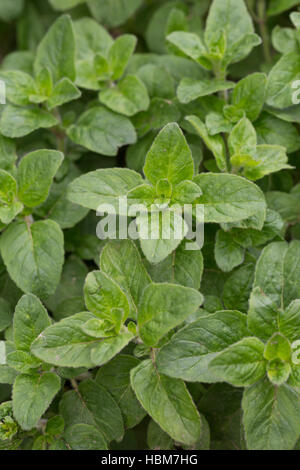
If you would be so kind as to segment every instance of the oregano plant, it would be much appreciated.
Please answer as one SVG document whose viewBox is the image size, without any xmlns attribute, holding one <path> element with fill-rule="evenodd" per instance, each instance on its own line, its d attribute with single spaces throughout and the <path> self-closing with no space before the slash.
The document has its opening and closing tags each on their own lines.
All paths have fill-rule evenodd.
<svg viewBox="0 0 300 470">
<path fill-rule="evenodd" d="M 0 450 L 96 450 L 100 451 L 157 450 L 180 452 L 210 450 L 300 450 L 300 112 L 300 1 L 291 0 L 32 0 L 0 1 L 0 10 Z"/>
</svg>

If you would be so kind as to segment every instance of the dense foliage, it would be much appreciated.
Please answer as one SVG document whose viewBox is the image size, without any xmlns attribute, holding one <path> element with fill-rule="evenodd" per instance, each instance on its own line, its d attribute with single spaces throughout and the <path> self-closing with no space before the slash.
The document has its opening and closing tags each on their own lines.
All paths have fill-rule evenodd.
<svg viewBox="0 0 300 470">
<path fill-rule="evenodd" d="M 300 133 L 300 1 L 287 0 L 1 0 L 0 5 L 1 68 L 0 81 L 6 85 L 6 104 L 0 105 L 0 449 L 277 449 L 300 449 Z M 106 229 L 115 212 L 118 216 L 115 240 L 99 238 L 99 231 Z M 122 236 L 124 217 L 141 240 Z M 204 230 L 204 246 L 188 234 Z M 142 203 L 148 212 L 129 212 Z M 141 234 L 154 230 L 160 235 L 155 239 Z M 191 228 L 183 217 L 187 207 Z M 110 215 L 98 211 L 105 204 Z M 122 209 L 119 201 L 127 199 L 127 207 Z"/>
</svg>

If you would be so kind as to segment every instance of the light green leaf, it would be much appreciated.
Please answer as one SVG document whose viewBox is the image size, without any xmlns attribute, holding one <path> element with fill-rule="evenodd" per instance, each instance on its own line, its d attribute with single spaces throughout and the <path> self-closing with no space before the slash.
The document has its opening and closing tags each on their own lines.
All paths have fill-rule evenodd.
<svg viewBox="0 0 300 470">
<path fill-rule="evenodd" d="M 63 234 L 60 228 L 55 222 L 49 220 L 36 222 L 30 225 L 25 222 L 17 222 L 12 225 L 2 234 L 0 248 L 1 254 L 10 276 L 14 281 L 24 292 L 36 294 L 39 298 L 45 298 L 54 293 L 59 282 L 64 258 L 63 241 Z"/>
<path fill-rule="evenodd" d="M 293 105 L 293 94 L 298 91 L 292 87 L 294 82 L 300 79 L 300 57 L 298 53 L 292 52 L 293 53 L 286 54 L 278 61 L 272 69 L 268 77 L 266 102 L 270 106 L 281 109 L 289 107 Z"/>
<path fill-rule="evenodd" d="M 256 148 L 256 153 L 255 157 L 258 162 L 258 164 L 252 167 L 252 163 L 250 167 L 245 169 L 245 176 L 249 179 L 254 181 L 259 179 L 266 175 L 285 169 L 289 169 L 293 168 L 288 164 L 288 159 L 285 148 L 278 145 L 258 145 Z"/>
<path fill-rule="evenodd" d="M 216 238 L 215 251 L 215 257 L 217 264 L 222 271 L 227 272 L 232 271 L 236 267 L 243 263 L 244 259 L 244 248 L 240 245 L 232 238 L 232 234 L 230 232 L 226 232 L 222 230 L 218 230 Z"/>
<path fill-rule="evenodd" d="M 107 320 L 116 325 L 119 315 L 115 318 L 114 310 L 118 310 L 121 315 L 120 320 L 124 323 L 129 315 L 129 303 L 126 296 L 117 283 L 105 274 L 100 271 L 96 271 L 89 273 L 86 279 L 84 289 L 84 295 L 87 308 L 99 318 Z"/>
<path fill-rule="evenodd" d="M 175 31 L 170 34 L 166 38 L 168 42 L 175 46 L 186 55 L 197 62 L 203 56 L 207 55 L 207 50 L 205 45 L 201 39 L 197 34 L 183 31 Z"/>
<path fill-rule="evenodd" d="M 147 90 L 142 81 L 136 75 L 128 75 L 119 82 L 117 86 L 100 92 L 99 98 L 101 102 L 114 111 L 115 111 L 126 116 L 131 116 L 137 113 L 148 109 L 150 102 Z"/>
<path fill-rule="evenodd" d="M 249 450 L 292 450 L 300 434 L 300 412 L 299 403 L 300 397 L 298 392 L 287 385 L 283 385 L 278 387 L 273 385 L 266 379 L 263 379 L 245 390 L 242 405 L 244 411 L 243 420 L 245 428 L 247 445 Z"/>
<path fill-rule="evenodd" d="M 186 119 L 195 129 L 196 131 L 203 140 L 208 148 L 213 154 L 216 160 L 218 168 L 222 171 L 227 171 L 226 153 L 226 149 L 225 144 L 221 136 L 218 135 L 214 136 L 210 136 L 206 127 L 204 123 L 196 116 L 187 116 Z"/>
<path fill-rule="evenodd" d="M 207 79 L 197 80 L 190 78 L 184 78 L 180 83 L 177 92 L 177 97 L 181 103 L 186 104 L 197 99 L 201 97 L 207 96 L 218 92 L 231 89 L 234 87 L 234 83 L 229 81 L 222 80 L 216 79 Z"/>
<path fill-rule="evenodd" d="M 82 328 L 86 322 L 96 317 L 88 313 L 80 313 L 65 319 L 47 328 L 33 344 L 31 349 L 33 354 L 37 357 L 45 361 L 58 366 L 75 368 L 80 367 L 92 368 L 98 365 L 104 364 L 110 360 L 124 348 L 133 338 L 132 334 L 124 330 L 122 330 L 120 335 L 101 339 L 94 338 L 84 333 Z"/>
<path fill-rule="evenodd" d="M 265 74 L 259 73 L 253 73 L 238 82 L 233 91 L 232 98 L 232 104 L 238 108 L 244 110 L 248 119 L 255 121 L 259 115 L 263 107 L 265 96 L 266 82 L 266 78 Z"/>
<path fill-rule="evenodd" d="M 70 16 L 66 15 L 63 15 L 56 20 L 52 25 L 40 43 L 37 50 L 34 66 L 35 73 L 38 74 L 41 69 L 48 68 L 51 70 L 52 76 L 55 83 L 64 77 L 68 78 L 72 81 L 74 81 L 76 76 L 75 67 L 75 41 L 73 28 Z"/>
<path fill-rule="evenodd" d="M 109 241 L 101 252 L 100 263 L 101 270 L 113 279 L 115 280 L 125 293 L 130 302 L 131 312 L 131 317 L 136 318 L 137 312 L 137 306 L 142 297 L 144 289 L 150 284 L 151 280 L 143 264 L 137 248 L 131 240 L 123 240 L 121 241 Z"/>
<path fill-rule="evenodd" d="M 34 79 L 28 74 L 24 72 L 16 70 L 9 70 L 0 72 L 0 79 L 4 81 L 6 86 L 6 96 L 8 101 L 13 104 L 21 106 L 25 106 L 30 104 L 30 96 L 36 94 L 36 87 Z"/>
<path fill-rule="evenodd" d="M 167 179 L 170 183 L 176 185 L 182 181 L 192 179 L 194 172 L 194 165 L 191 151 L 181 130 L 176 123 L 170 123 L 162 129 L 162 130 L 156 138 L 147 155 L 144 170 L 145 175 L 150 182 L 155 185 L 160 179 Z"/>
<path fill-rule="evenodd" d="M 248 324 L 249 328 L 256 336 L 260 338 L 264 341 L 268 340 L 278 329 L 279 315 L 279 311 L 275 303 L 266 294 L 261 288 L 257 286 L 253 290 L 249 301 Z"/>
<path fill-rule="evenodd" d="M 265 247 L 257 263 L 255 279 L 253 288 L 258 287 L 276 304 L 278 308 L 283 308 L 289 305 L 291 302 L 299 297 L 300 281 L 300 265 L 299 261 L 300 251 L 300 242 L 296 240 L 289 244 L 282 242 L 274 242 Z"/>
<path fill-rule="evenodd" d="M 40 301 L 36 296 L 29 294 L 22 297 L 18 303 L 15 310 L 13 322 L 14 338 L 14 342 L 17 349 L 21 351 L 29 352 L 33 341 L 35 340 L 44 329 L 51 325 L 51 321 L 46 310 Z"/>
<path fill-rule="evenodd" d="M 63 153 L 52 150 L 38 150 L 28 154 L 22 158 L 18 168 L 17 178 L 18 182 L 18 199 L 28 207 L 35 207 L 43 203 L 47 199 L 52 182 L 54 177 L 62 163 L 64 157 Z"/>
<path fill-rule="evenodd" d="M 49 110 L 51 110 L 64 104 L 79 98 L 81 95 L 81 93 L 75 85 L 71 82 L 69 78 L 64 77 L 56 84 L 50 97 L 47 102 L 47 106 Z"/>
<path fill-rule="evenodd" d="M 197 291 L 193 289 L 173 284 L 151 284 L 145 288 L 138 310 L 138 324 L 140 335 L 146 345 L 155 346 L 161 337 L 180 324 L 202 304 L 203 300 L 203 296 Z"/>
<path fill-rule="evenodd" d="M 157 363 L 158 371 L 173 377 L 180 378 L 189 382 L 206 382 L 211 383 L 218 380 L 212 370 L 208 368 L 208 364 L 220 351 L 237 342 L 249 334 L 247 327 L 247 317 L 239 312 L 235 311 L 221 311 L 202 318 L 188 325 L 175 334 L 167 344 L 162 347 L 157 357 Z"/>
<path fill-rule="evenodd" d="M 112 75 L 112 80 L 116 80 L 122 77 L 124 73 L 130 58 L 132 55 L 136 46 L 137 39 L 134 35 L 125 34 L 116 39 L 115 41 L 109 49 L 107 58 Z"/>
<path fill-rule="evenodd" d="M 143 81 L 147 88 L 150 98 L 159 97 L 165 99 L 171 99 L 175 97 L 175 81 L 172 75 L 167 69 L 162 66 L 151 64 L 146 64 L 137 71 L 138 77 Z"/>
<path fill-rule="evenodd" d="M 253 33 L 254 29 L 251 18 L 247 10 L 244 0 L 218 0 L 214 0 L 210 9 L 206 24 L 205 37 L 206 44 L 209 48 L 213 47 L 216 39 L 216 33 L 223 30 L 226 38 L 226 53 L 229 54 L 234 50 L 236 44 L 243 39 L 247 33 Z"/>
<path fill-rule="evenodd" d="M 60 379 L 55 373 L 47 372 L 42 375 L 28 375 L 22 374 L 17 377 L 13 387 L 13 411 L 15 417 L 23 430 L 30 430 L 36 426 L 40 418 L 45 412 L 60 389 Z"/>
<path fill-rule="evenodd" d="M 17 183 L 13 176 L 12 176 L 6 171 L 0 169 L 0 221 L 5 224 L 9 224 L 16 216 L 19 213 L 23 210 L 23 204 L 17 201 Z"/>
<path fill-rule="evenodd" d="M 254 338 L 245 338 L 238 342 L 230 346 L 226 349 L 218 354 L 209 364 L 209 368 L 212 368 L 213 373 L 218 377 L 220 381 L 224 381 L 239 387 L 247 387 L 258 381 L 266 372 L 266 362 L 263 355 L 264 353 L 264 345 L 259 339 L 252 337 Z"/>
<path fill-rule="evenodd" d="M 151 360 L 147 360 L 131 371 L 131 384 L 136 395 L 143 407 L 157 424 L 176 441 L 188 445 L 192 445 L 199 439 L 201 432 L 201 419 L 189 393 L 186 388 L 184 382 L 158 374 Z"/>
<path fill-rule="evenodd" d="M 158 263 L 162 261 L 179 246 L 180 243 L 184 238 L 188 231 L 188 226 L 180 214 L 171 208 L 161 211 L 141 213 L 136 219 L 137 226 L 140 237 L 140 242 L 142 250 L 147 259 L 151 263 Z"/>
<path fill-rule="evenodd" d="M 0 121 L 0 131 L 4 136 L 12 138 L 19 138 L 27 135 L 40 128 L 49 128 L 58 124 L 58 120 L 48 112 L 38 108 L 22 108 L 11 105 L 7 105 L 2 113 Z"/>
<path fill-rule="evenodd" d="M 117 214 L 126 215 L 127 211 L 120 208 L 120 198 L 125 196 L 129 191 L 143 183 L 141 175 L 131 170 L 124 168 L 114 168 L 110 169 L 102 169 L 91 172 L 81 176 L 73 181 L 70 185 L 68 191 L 68 199 L 73 202 L 85 207 L 96 210 L 98 210 L 100 205 L 111 205 L 115 210 Z"/>
<path fill-rule="evenodd" d="M 76 124 L 70 126 L 67 131 L 68 137 L 74 142 L 94 152 L 109 156 L 113 156 L 117 155 L 119 147 L 126 145 L 136 143 L 136 135 L 135 130 L 129 119 L 112 112 L 101 106 L 97 106 L 90 109 L 81 115 Z M 1 120 L 0 122 L 0 131 L 1 129 Z"/>
<path fill-rule="evenodd" d="M 243 163 L 244 161 L 250 165 L 256 166 L 257 165 L 255 156 L 256 150 L 257 139 L 256 132 L 250 120 L 246 118 L 242 118 L 235 126 L 231 132 L 228 140 L 228 144 L 230 152 L 232 156 L 230 161 L 236 166 L 240 166 L 236 163 Z"/>
<path fill-rule="evenodd" d="M 280 314 L 279 323 L 279 329 L 291 342 L 296 341 L 299 339 L 300 315 L 300 301 L 298 298 L 297 300 L 293 300 L 281 316 Z"/>
<path fill-rule="evenodd" d="M 194 179 L 201 189 L 203 194 L 196 202 L 204 205 L 204 218 L 205 222 L 212 222 L 216 223 L 231 222 L 246 219 L 258 212 L 265 210 L 266 205 L 263 193 L 256 185 L 239 176 L 227 174 L 222 174 L 204 173 L 196 176 Z"/>
</svg>

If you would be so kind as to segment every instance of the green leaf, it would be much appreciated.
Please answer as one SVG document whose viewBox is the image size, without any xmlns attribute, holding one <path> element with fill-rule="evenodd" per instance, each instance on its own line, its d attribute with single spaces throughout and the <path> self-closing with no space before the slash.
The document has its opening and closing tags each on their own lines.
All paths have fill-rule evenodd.
<svg viewBox="0 0 300 470">
<path fill-rule="evenodd" d="M 45 298 L 54 293 L 59 282 L 64 258 L 63 241 L 63 234 L 60 228 L 55 222 L 49 220 L 36 222 L 30 225 L 24 222 L 16 222 L 8 227 L 1 237 L 0 251 L 10 276 L 18 286 L 26 293 L 32 293 L 41 298 Z"/>
<path fill-rule="evenodd" d="M 232 98 L 232 104 L 236 106 L 239 109 L 245 111 L 247 118 L 251 120 L 251 121 L 255 121 L 259 115 L 263 107 L 265 96 L 266 82 L 266 78 L 265 74 L 259 73 L 253 73 L 238 82 L 233 91 Z"/>
<path fill-rule="evenodd" d="M 62 11 L 67 10 L 73 8 L 81 3 L 83 3 L 86 1 L 84 0 L 49 0 L 50 3 L 53 8 L 57 10 Z"/>
<path fill-rule="evenodd" d="M 75 85 L 71 82 L 69 78 L 64 77 L 56 84 L 50 97 L 47 102 L 47 106 L 49 110 L 51 110 L 64 104 L 79 98 L 81 95 L 81 93 Z"/>
<path fill-rule="evenodd" d="M 1 298 L 0 299 L 0 332 L 4 331 L 4 330 L 10 326 L 13 320 L 13 316 L 9 303 L 5 300 Z"/>
<path fill-rule="evenodd" d="M 151 420 L 148 427 L 147 434 L 147 443 L 149 448 L 153 450 L 172 450 L 173 448 L 173 441 L 169 436 L 169 435 L 165 433 L 155 421 Z"/>
<path fill-rule="evenodd" d="M 290 364 L 286 362 L 279 359 L 275 359 L 270 361 L 269 361 L 267 365 L 267 375 L 272 384 L 279 386 L 287 382 L 292 370 Z"/>
<path fill-rule="evenodd" d="M 283 361 L 289 361 L 291 357 L 291 347 L 289 341 L 280 333 L 275 333 L 269 340 L 265 348 L 264 357 L 268 360 L 279 359 Z"/>
<path fill-rule="evenodd" d="M 205 144 L 215 157 L 218 168 L 222 171 L 227 171 L 226 150 L 224 141 L 220 135 L 210 136 L 206 126 L 197 116 L 187 116 L 186 119 L 195 129 L 197 133 L 203 140 Z"/>
<path fill-rule="evenodd" d="M 297 52 L 298 47 L 297 40 L 297 35 L 295 30 L 291 28 L 283 27 L 276 25 L 272 32 L 272 44 L 275 49 L 279 52 L 283 54 L 293 52 Z"/>
<path fill-rule="evenodd" d="M 193 289 L 173 284 L 151 284 L 145 288 L 142 298 L 139 305 L 138 314 L 138 324 L 140 335 L 146 345 L 155 346 L 161 337 L 168 333 L 172 329 L 179 325 L 201 305 L 203 301 L 203 296 L 197 291 Z"/>
<path fill-rule="evenodd" d="M 101 91 L 99 97 L 100 101 L 110 109 L 126 116 L 132 116 L 137 113 L 148 109 L 150 102 L 147 90 L 142 81 L 136 75 L 128 75 L 120 81 L 116 87 Z"/>
<path fill-rule="evenodd" d="M 111 80 L 116 80 L 121 78 L 124 73 L 130 58 L 132 55 L 136 46 L 137 40 L 136 36 L 131 35 L 128 34 L 118 37 L 109 49 L 107 57 L 110 69 L 112 72 Z"/>
<path fill-rule="evenodd" d="M 266 101 L 269 106 L 282 109 L 294 105 L 292 97 L 296 90 L 292 87 L 292 83 L 300 79 L 300 57 L 298 53 L 292 52 L 293 53 L 286 54 L 278 61 L 272 69 L 268 77 L 267 86 L 267 94 Z"/>
<path fill-rule="evenodd" d="M 216 223 L 231 222 L 246 219 L 258 212 L 265 210 L 265 201 L 264 196 L 258 186 L 236 175 L 224 174 L 203 173 L 194 177 L 194 182 L 199 185 L 202 191 L 202 195 L 196 202 L 204 205 L 204 218 L 205 222 L 212 222 Z"/>
<path fill-rule="evenodd" d="M 243 312 L 247 312 L 248 308 L 248 300 L 250 295 L 254 277 L 254 265 L 251 263 L 246 263 L 232 273 L 232 274 L 224 284 L 223 295 L 223 299 L 224 306 L 228 309 L 232 309 L 236 308 Z"/>
<path fill-rule="evenodd" d="M 110 360 L 117 354 L 133 339 L 133 335 L 125 330 L 122 330 L 120 335 L 107 338 L 94 338 L 84 333 L 82 328 L 86 322 L 96 317 L 88 313 L 80 313 L 65 319 L 47 328 L 33 344 L 31 349 L 33 354 L 44 361 L 62 367 L 83 367 L 90 368 L 104 364 Z"/>
<path fill-rule="evenodd" d="M 41 361 L 29 353 L 28 352 L 16 350 L 12 352 L 7 355 L 7 365 L 12 368 L 21 373 L 30 374 L 35 373 L 37 369 L 41 366 Z"/>
<path fill-rule="evenodd" d="M 18 303 L 15 310 L 13 322 L 14 338 L 14 342 L 17 349 L 21 351 L 29 352 L 33 341 L 35 340 L 44 329 L 51 325 L 51 321 L 46 310 L 38 298 L 31 294 L 23 296 Z"/>
<path fill-rule="evenodd" d="M 239 387 L 247 387 L 258 381 L 265 373 L 266 369 L 266 362 L 263 355 L 264 353 L 264 345 L 259 339 L 252 337 L 254 338 L 245 338 L 229 347 L 220 353 L 210 362 L 209 366 L 220 381 L 224 381 Z"/>
<path fill-rule="evenodd" d="M 133 392 L 130 383 L 130 371 L 139 365 L 141 361 L 131 356 L 123 355 L 119 355 L 109 363 L 99 369 L 96 376 L 96 382 L 106 388 L 111 394 L 120 408 L 124 419 L 125 428 L 132 428 L 139 424 L 146 414 L 144 410 L 142 409 Z"/>
<path fill-rule="evenodd" d="M 225 2 L 222 0 L 214 0 L 210 9 L 206 24 L 205 37 L 206 44 L 209 48 L 213 48 L 216 38 L 216 33 L 223 30 L 226 38 L 226 51 L 227 55 L 234 51 L 236 44 L 243 40 L 246 34 L 254 32 L 252 21 L 245 5 L 244 0 L 228 0 Z"/>
<path fill-rule="evenodd" d="M 232 271 L 236 267 L 243 263 L 244 259 L 244 248 L 234 241 L 230 232 L 226 232 L 222 230 L 218 230 L 216 238 L 215 251 L 215 257 L 217 264 L 222 271 L 227 272 Z"/>
<path fill-rule="evenodd" d="M 132 16 L 142 3 L 142 0 L 102 0 L 99 4 L 98 0 L 88 0 L 88 5 L 93 15 L 98 21 L 103 23 L 111 27 L 115 27 L 123 24 L 126 20 Z"/>
<path fill-rule="evenodd" d="M 75 41 L 73 28 L 71 18 L 67 15 L 63 15 L 56 20 L 50 28 L 40 43 L 37 50 L 34 66 L 35 75 L 45 68 L 49 68 L 52 74 L 54 84 L 64 77 L 68 78 L 72 81 L 74 81 L 76 76 L 75 67 Z"/>
<path fill-rule="evenodd" d="M 160 427 L 176 441 L 188 445 L 192 445 L 199 439 L 201 432 L 201 419 L 189 393 L 186 388 L 184 382 L 158 374 L 151 360 L 147 360 L 131 371 L 131 384 L 136 395 L 143 407 Z"/>
<path fill-rule="evenodd" d="M 260 287 L 264 294 L 271 298 L 272 302 L 276 304 L 278 308 L 283 308 L 289 305 L 293 300 L 298 298 L 299 294 L 299 272 L 300 266 L 299 262 L 300 246 L 300 242 L 296 240 L 289 244 L 282 242 L 274 242 L 265 247 L 257 263 L 255 279 L 253 288 Z"/>
<path fill-rule="evenodd" d="M 279 311 L 275 303 L 271 300 L 261 288 L 257 286 L 253 290 L 249 301 L 248 324 L 249 328 L 253 333 L 264 341 L 268 340 L 278 329 Z"/>
<path fill-rule="evenodd" d="M 135 319 L 137 315 L 137 306 L 142 297 L 144 289 L 152 282 L 143 264 L 137 248 L 131 240 L 123 240 L 121 241 L 109 241 L 101 252 L 100 263 L 101 270 L 110 277 L 115 280 L 125 293 L 130 302 L 130 307 L 131 311 L 130 316 Z"/>
<path fill-rule="evenodd" d="M 205 45 L 202 40 L 197 34 L 183 31 L 175 31 L 170 34 L 166 38 L 168 42 L 169 42 L 177 48 L 186 55 L 197 62 L 201 62 L 201 57 L 207 55 L 207 50 Z M 209 60 L 208 63 L 209 66 Z"/>
<path fill-rule="evenodd" d="M 7 171 L 11 171 L 14 164 L 17 158 L 16 149 L 16 145 L 14 141 L 5 137 L 0 135 L 0 168 Z"/>
<path fill-rule="evenodd" d="M 268 11 L 267 12 L 269 16 L 277 15 L 285 11 L 290 9 L 295 6 L 299 4 L 299 0 L 270 0 L 269 5 Z"/>
<path fill-rule="evenodd" d="M 10 0 L 2 0 L 0 10 L 0 17 L 2 21 L 9 22 L 13 20 L 21 14 L 24 6 L 24 0 L 16 0 L 12 3 Z"/>
<path fill-rule="evenodd" d="M 104 436 L 100 430 L 96 427 L 92 425 L 82 423 L 71 426 L 66 429 L 64 434 L 64 438 L 72 450 L 85 450 L 108 450 L 107 443 Z"/>
<path fill-rule="evenodd" d="M 27 135 L 40 128 L 49 128 L 58 124 L 58 120 L 48 112 L 38 108 L 22 108 L 11 105 L 7 105 L 2 113 L 0 121 L 0 131 L 4 136 L 12 138 L 19 138 Z"/>
<path fill-rule="evenodd" d="M 148 110 L 137 114 L 138 115 L 133 116 L 132 121 L 137 131 L 138 136 L 141 137 L 145 136 L 148 132 L 161 129 L 168 124 L 180 120 L 181 114 L 178 108 L 172 101 L 159 98 L 153 98 L 150 103 L 150 106 Z"/>
<path fill-rule="evenodd" d="M 40 418 L 45 412 L 60 389 L 60 379 L 55 373 L 47 372 L 42 375 L 19 375 L 16 379 L 13 388 L 13 411 L 15 417 L 23 430 L 30 430 L 36 426 Z"/>
<path fill-rule="evenodd" d="M 157 357 L 157 363 L 158 371 L 172 377 L 180 378 L 189 382 L 206 382 L 211 383 L 217 380 L 213 370 L 208 368 L 210 361 L 215 358 L 218 353 L 229 346 L 239 341 L 250 333 L 247 328 L 247 317 L 239 312 L 235 311 L 222 311 L 204 317 L 186 326 L 174 335 L 168 343 L 162 347 Z"/>
<path fill-rule="evenodd" d="M 284 385 L 278 387 L 273 385 L 266 379 L 263 379 L 245 390 L 242 405 L 244 412 L 243 420 L 246 434 L 247 446 L 249 450 L 292 450 L 300 434 L 300 420 L 299 393 L 288 386 Z"/>
<path fill-rule="evenodd" d="M 188 226 L 180 214 L 171 208 L 166 210 L 142 213 L 137 217 L 136 222 L 140 238 L 140 242 L 142 250 L 147 259 L 151 263 L 158 263 L 162 261 L 177 248 L 187 233 L 188 231 Z"/>
<path fill-rule="evenodd" d="M 146 64 L 137 71 L 137 75 L 143 82 L 146 86 L 148 90 L 149 95 L 151 98 L 158 97 L 165 99 L 173 99 L 176 93 L 175 90 L 175 81 L 172 75 L 167 69 L 162 66 L 151 64 Z"/>
<path fill-rule="evenodd" d="M 111 169 L 101 169 L 86 174 L 74 180 L 70 185 L 68 191 L 68 199 L 73 202 L 85 207 L 96 210 L 98 210 L 100 205 L 111 205 L 115 210 L 117 214 L 126 215 L 126 209 L 122 214 L 122 207 L 120 207 L 120 198 L 125 196 L 129 191 L 143 183 L 141 175 L 131 170 L 124 168 L 113 168 Z"/>
<path fill-rule="evenodd" d="M 70 126 L 67 131 L 68 137 L 74 142 L 94 152 L 109 156 L 116 156 L 119 148 L 125 145 L 136 143 L 136 134 L 133 126 L 129 120 L 125 117 L 112 112 L 101 106 L 95 106 L 81 115 L 76 124 Z M 1 128 L 1 120 L 0 122 L 0 130 Z"/>
<path fill-rule="evenodd" d="M 184 78 L 180 83 L 177 92 L 177 97 L 181 103 L 186 104 L 199 98 L 213 94 L 222 91 L 228 90 L 233 88 L 234 84 L 233 82 L 217 79 L 207 79 L 197 80 L 190 78 Z"/>
<path fill-rule="evenodd" d="M 5 224 L 9 224 L 16 216 L 19 213 L 23 210 L 23 204 L 17 201 L 17 183 L 15 179 L 6 171 L 0 169 L 0 181 L 1 185 L 0 190 L 0 221 Z"/>
<path fill-rule="evenodd" d="M 0 79 L 4 81 L 6 86 L 6 96 L 9 102 L 16 105 L 21 106 L 25 106 L 30 104 L 30 96 L 36 94 L 36 87 L 34 79 L 28 74 L 24 72 L 16 70 L 9 70 L 0 72 Z"/>
<path fill-rule="evenodd" d="M 86 279 L 84 289 L 84 295 L 87 308 L 99 318 L 107 320 L 116 325 L 119 315 L 115 318 L 114 310 L 120 310 L 122 324 L 124 323 L 129 315 L 129 303 L 126 296 L 117 283 L 105 274 L 100 271 L 96 271 L 89 273 Z"/>
<path fill-rule="evenodd" d="M 192 179 L 194 174 L 194 165 L 191 151 L 181 130 L 176 123 L 170 123 L 162 129 L 162 130 L 156 138 L 147 155 L 144 170 L 145 175 L 150 182 L 155 185 L 160 179 L 167 179 L 171 184 L 176 185 L 182 181 Z"/>
<path fill-rule="evenodd" d="M 257 133 L 258 144 L 266 144 L 273 145 L 275 144 L 279 146 L 286 147 L 287 153 L 292 153 L 297 151 L 300 147 L 300 137 L 298 132 L 296 128 L 290 123 L 284 121 L 264 112 L 260 117 L 255 123 L 255 129 Z"/>
<path fill-rule="evenodd" d="M 231 132 L 228 140 L 228 144 L 231 155 L 232 155 L 231 160 L 233 164 L 236 164 L 235 160 L 244 158 L 249 155 L 249 159 L 252 164 L 256 166 L 255 156 L 256 150 L 257 138 L 255 130 L 250 120 L 246 118 L 242 118 L 235 126 Z M 253 157 L 253 161 L 252 163 L 251 154 Z"/>
<path fill-rule="evenodd" d="M 257 180 L 261 178 L 266 175 L 285 169 L 289 169 L 293 168 L 288 164 L 288 159 L 285 148 L 278 145 L 258 145 L 256 148 L 256 153 L 255 158 L 258 163 L 254 167 L 250 166 L 249 168 L 245 168 L 245 176 L 249 179 L 253 180 Z"/>
<path fill-rule="evenodd" d="M 286 336 L 291 342 L 295 341 L 299 339 L 300 312 L 300 300 L 293 300 L 281 316 L 280 314 L 279 323 L 279 328 L 282 334 Z"/>
<path fill-rule="evenodd" d="M 18 182 L 18 198 L 26 206 L 31 208 L 39 205 L 47 199 L 52 182 L 54 177 L 62 163 L 64 157 L 62 153 L 52 150 L 38 150 L 28 154 L 22 158 L 18 168 L 17 178 Z"/>
<path fill-rule="evenodd" d="M 66 394 L 61 404 L 61 413 L 64 418 L 66 423 L 66 427 L 73 424 L 81 423 L 92 424 L 96 426 L 98 430 L 102 432 L 106 440 L 109 442 L 113 440 L 122 440 L 124 432 L 123 426 L 123 422 L 120 410 L 117 404 L 108 391 L 101 385 L 90 379 L 80 383 L 78 387 L 78 394 L 75 392 L 70 392 Z M 77 408 L 78 413 L 76 417 L 73 410 Z M 69 416 L 71 405 L 73 409 L 71 414 L 74 416 Z"/>
</svg>

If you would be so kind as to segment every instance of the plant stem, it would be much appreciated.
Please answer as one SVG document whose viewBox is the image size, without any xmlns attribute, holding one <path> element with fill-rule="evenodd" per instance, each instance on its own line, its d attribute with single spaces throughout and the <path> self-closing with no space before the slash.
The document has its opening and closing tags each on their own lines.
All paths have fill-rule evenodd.
<svg viewBox="0 0 300 470">
<path fill-rule="evenodd" d="M 258 20 L 257 20 L 259 27 L 263 43 L 263 48 L 265 61 L 268 63 L 272 63 L 272 58 L 270 44 L 270 39 L 268 29 L 266 22 L 267 22 L 266 11 L 266 4 L 265 0 L 258 0 L 257 8 L 258 16 Z"/>
</svg>

